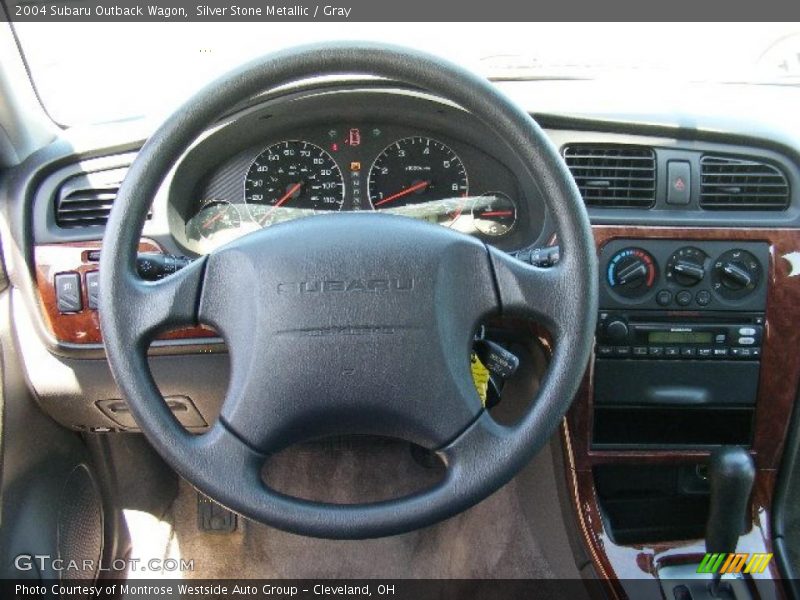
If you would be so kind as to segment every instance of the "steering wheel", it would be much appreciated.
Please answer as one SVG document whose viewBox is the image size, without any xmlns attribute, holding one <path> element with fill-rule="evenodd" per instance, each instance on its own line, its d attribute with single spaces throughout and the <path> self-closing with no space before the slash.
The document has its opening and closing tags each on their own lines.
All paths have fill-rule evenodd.
<svg viewBox="0 0 800 600">
<path fill-rule="evenodd" d="M 589 221 L 578 191 L 558 152 L 536 123 L 487 81 L 441 59 L 409 49 L 370 43 L 336 43 L 301 47 L 269 55 L 229 73 L 195 95 L 154 133 L 137 155 L 119 191 L 106 229 L 100 266 L 101 324 L 111 370 L 141 429 L 157 451 L 181 476 L 222 505 L 255 521 L 307 536 L 352 539 L 392 535 L 427 526 L 469 508 L 509 481 L 554 433 L 578 388 L 590 354 L 597 313 L 596 259 Z M 280 224 L 235 240 L 159 282 L 145 282 L 136 275 L 135 257 L 148 206 L 171 167 L 192 142 L 232 107 L 262 92 L 313 77 L 345 74 L 379 76 L 428 91 L 461 107 L 489 126 L 521 160 L 525 176 L 537 186 L 555 218 L 562 250 L 559 264 L 549 269 L 534 268 L 466 234 L 399 216 L 359 213 L 318 216 Z M 290 497 L 266 486 L 261 475 L 266 456 L 298 441 L 338 434 L 372 434 L 407 440 L 437 452 L 447 469 L 440 482 L 429 489 L 396 499 L 364 504 L 328 504 Z M 499 314 L 536 319 L 546 325 L 554 338 L 554 354 L 537 396 L 524 416 L 513 426 L 498 425 L 483 408 L 470 377 L 469 357 L 474 334 L 483 318 Z M 188 433 L 169 411 L 149 371 L 146 355 L 150 341 L 162 330 L 203 322 L 214 327 L 227 342 L 231 377 L 218 421 L 200 436 Z"/>
</svg>

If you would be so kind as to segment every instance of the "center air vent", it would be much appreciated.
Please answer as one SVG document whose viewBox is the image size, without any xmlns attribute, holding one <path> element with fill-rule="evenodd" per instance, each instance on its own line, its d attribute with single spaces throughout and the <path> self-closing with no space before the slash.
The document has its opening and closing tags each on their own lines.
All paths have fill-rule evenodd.
<svg viewBox="0 0 800 600">
<path fill-rule="evenodd" d="M 700 206 L 707 210 L 785 210 L 789 203 L 789 187 L 787 179 L 781 170 L 774 166 L 759 160 L 713 156 L 704 156 L 701 160 L 702 173 Z"/>
<path fill-rule="evenodd" d="M 563 156 L 575 179 L 586 206 L 606 208 L 649 208 L 654 205 L 656 188 L 655 155 L 651 148 L 639 146 L 611 145 L 569 145 L 564 148 Z"/>
</svg>

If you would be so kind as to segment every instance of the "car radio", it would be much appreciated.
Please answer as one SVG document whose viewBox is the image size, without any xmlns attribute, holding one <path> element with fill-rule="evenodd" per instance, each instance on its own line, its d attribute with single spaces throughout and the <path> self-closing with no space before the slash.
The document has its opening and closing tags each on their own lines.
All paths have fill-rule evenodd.
<svg viewBox="0 0 800 600">
<path fill-rule="evenodd" d="M 604 358 L 709 359 L 756 359 L 760 357 L 763 332 L 763 315 L 742 315 L 734 320 L 729 317 L 721 317 L 717 320 L 705 318 L 701 320 L 679 320 L 667 314 L 661 315 L 664 320 L 654 320 L 658 316 L 650 314 L 632 314 L 621 312 L 602 312 L 598 324 L 596 356 Z"/>
</svg>

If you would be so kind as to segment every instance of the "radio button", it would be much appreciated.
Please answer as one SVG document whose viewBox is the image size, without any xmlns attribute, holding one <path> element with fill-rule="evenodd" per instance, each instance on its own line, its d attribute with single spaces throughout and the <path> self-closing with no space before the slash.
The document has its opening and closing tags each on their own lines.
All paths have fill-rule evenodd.
<svg viewBox="0 0 800 600">
<path fill-rule="evenodd" d="M 609 356 L 613 354 L 614 350 L 615 349 L 611 346 L 597 346 L 597 354 L 600 356 Z"/>
<path fill-rule="evenodd" d="M 738 333 L 743 336 L 754 336 L 756 333 L 756 329 L 751 327 L 743 327 L 739 328 Z"/>
<path fill-rule="evenodd" d="M 755 338 L 753 337 L 740 337 L 738 340 L 739 345 L 753 345 L 755 342 Z"/>
<path fill-rule="evenodd" d="M 715 337 L 715 343 L 720 344 L 724 344 L 726 341 L 726 334 L 717 334 Z"/>
<path fill-rule="evenodd" d="M 615 348 L 615 351 L 618 356 L 626 356 L 630 355 L 631 350 L 629 346 L 619 346 Z"/>
<path fill-rule="evenodd" d="M 664 351 L 663 347 L 660 347 L 652 346 L 650 347 L 649 348 L 649 355 L 652 356 L 659 356 L 663 355 Z"/>
<path fill-rule="evenodd" d="M 742 358 L 748 358 L 753 356 L 752 348 L 732 348 L 730 353 L 734 356 Z"/>
<path fill-rule="evenodd" d="M 713 355 L 716 357 L 723 357 L 728 355 L 729 349 L 726 347 L 715 347 L 713 350 Z"/>
<path fill-rule="evenodd" d="M 633 347 L 633 354 L 636 356 L 646 356 L 648 353 L 648 349 L 647 347 L 639 346 L 635 346 L 637 347 Z"/>
<path fill-rule="evenodd" d="M 712 348 L 708 347 L 697 348 L 697 356 L 705 358 L 714 356 L 713 355 L 713 353 Z"/>
<path fill-rule="evenodd" d="M 695 356 L 695 348 L 693 347 L 685 347 L 681 348 L 681 356 Z"/>
<path fill-rule="evenodd" d="M 666 347 L 665 350 L 665 356 L 672 357 L 676 357 L 680 355 L 680 351 L 678 347 Z"/>
</svg>

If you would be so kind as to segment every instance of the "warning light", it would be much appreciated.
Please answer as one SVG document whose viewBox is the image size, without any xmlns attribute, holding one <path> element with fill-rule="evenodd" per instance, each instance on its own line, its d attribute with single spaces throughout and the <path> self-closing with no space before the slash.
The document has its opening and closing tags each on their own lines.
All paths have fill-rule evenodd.
<svg viewBox="0 0 800 600">
<path fill-rule="evenodd" d="M 360 161 L 352 161 L 350 164 L 350 170 L 355 172 L 356 171 L 360 171 L 361 169 L 361 165 Z"/>
<path fill-rule="evenodd" d="M 331 144 L 331 151 L 336 152 L 339 150 L 339 146 L 338 143 L 335 142 Z"/>
<path fill-rule="evenodd" d="M 680 192 L 684 191 L 685 187 L 686 187 L 684 182 L 682 178 L 681 179 L 680 177 L 675 180 L 674 184 L 674 188 L 678 191 Z"/>
<path fill-rule="evenodd" d="M 361 139 L 360 130 L 357 128 L 353 128 L 349 130 L 348 139 L 348 144 L 351 146 L 356 147 L 360 145 Z"/>
</svg>

